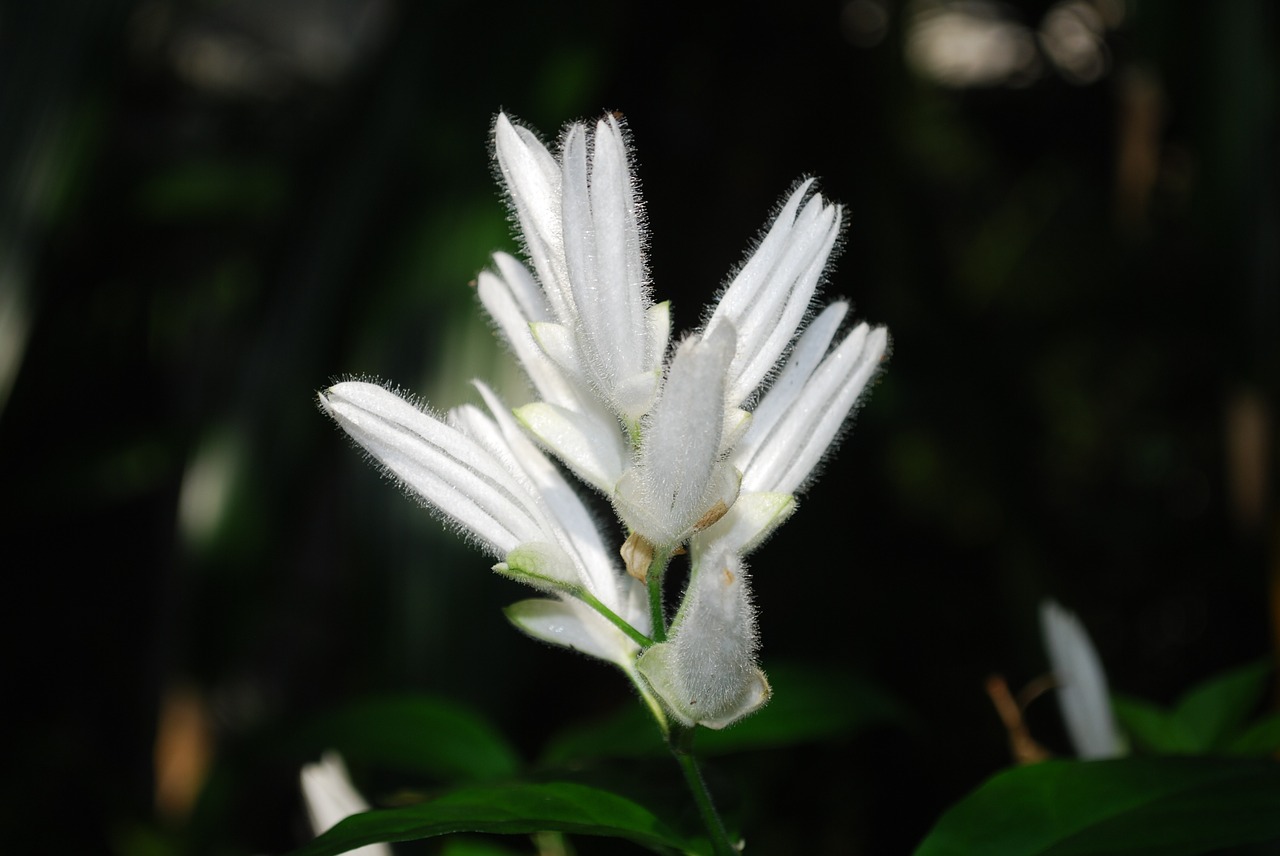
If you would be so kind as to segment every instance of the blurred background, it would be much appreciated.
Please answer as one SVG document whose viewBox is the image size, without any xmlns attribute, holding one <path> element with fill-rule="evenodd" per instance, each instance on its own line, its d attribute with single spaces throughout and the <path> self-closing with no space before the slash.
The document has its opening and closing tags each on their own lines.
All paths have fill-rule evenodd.
<svg viewBox="0 0 1280 856">
<path fill-rule="evenodd" d="M 553 141 L 564 122 L 621 110 L 633 134 L 649 224 L 652 279 L 680 329 L 690 329 L 795 179 L 810 174 L 846 209 L 848 232 L 824 294 L 852 298 L 857 317 L 890 327 L 893 355 L 845 441 L 794 517 L 752 560 L 765 664 L 810 663 L 874 689 L 910 714 L 818 745 L 715 759 L 712 780 L 757 809 L 756 852 L 907 853 L 942 810 L 1010 761 L 1004 731 L 982 687 L 995 673 L 1015 691 L 1047 671 L 1035 619 L 1040 599 L 1056 597 L 1091 629 L 1115 689 L 1167 703 L 1206 675 L 1274 652 L 1275 581 L 1280 578 L 1274 456 L 1280 353 L 1280 210 L 1277 179 L 1277 9 L 1269 2 L 814 0 L 701 5 L 344 0 L 64 0 L 0 5 L 0 489 L 8 736 L 0 813 L 6 852 L 257 853 L 286 851 L 308 837 L 296 785 L 298 758 L 272 748 L 320 710 L 380 693 L 426 692 L 476 708 L 533 760 L 553 733 L 633 703 L 624 680 L 603 665 L 528 641 L 505 623 L 500 608 L 527 595 L 381 478 L 315 408 L 314 391 L 346 376 L 385 378 L 443 408 L 476 399 L 466 381 L 484 376 L 518 401 L 524 388 L 481 315 L 471 282 L 495 249 L 515 250 L 487 139 L 495 112 L 505 109 Z M 1054 752 L 1070 751 L 1050 701 L 1032 706 L 1033 733 Z M 375 797 L 400 785 L 364 779 Z"/>
</svg>

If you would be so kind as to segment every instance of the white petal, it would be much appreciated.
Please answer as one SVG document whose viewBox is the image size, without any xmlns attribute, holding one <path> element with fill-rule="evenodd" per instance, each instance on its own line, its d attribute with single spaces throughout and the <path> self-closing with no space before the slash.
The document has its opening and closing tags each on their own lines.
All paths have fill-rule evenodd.
<svg viewBox="0 0 1280 856">
<path fill-rule="evenodd" d="M 674 538 L 696 522 L 708 510 L 724 424 L 724 398 L 725 370 L 734 351 L 733 325 L 725 323 L 706 338 L 690 337 L 678 347 L 665 385 L 645 432 L 637 471 L 640 499 L 646 506 L 657 531 L 640 533 L 657 547 L 671 546 Z"/>
<path fill-rule="evenodd" d="M 499 114 L 494 129 L 495 148 L 500 169 L 520 222 L 522 235 L 551 307 L 557 318 L 564 321 L 574 317 L 572 298 L 569 290 L 563 252 L 562 225 L 560 219 L 561 171 L 555 160 L 533 133 L 527 129 L 512 124 L 504 114 Z"/>
<path fill-rule="evenodd" d="M 516 409 L 516 416 L 541 442 L 582 479 L 607 495 L 611 493 L 623 470 L 625 454 L 620 433 L 613 425 L 602 425 L 592 418 L 543 402 L 535 402 Z"/>
<path fill-rule="evenodd" d="M 544 293 L 527 267 L 509 254 L 497 251 L 492 257 L 499 276 L 507 286 L 519 305 L 521 313 L 527 323 L 549 320 L 552 318 Z"/>
<path fill-rule="evenodd" d="M 620 630 L 586 605 L 576 601 L 532 599 L 515 603 L 505 610 L 506 617 L 519 629 L 535 638 L 623 666 L 628 672 L 632 668 L 638 646 Z"/>
<path fill-rule="evenodd" d="M 576 491 L 564 478 L 557 469 L 523 433 L 512 416 L 487 386 L 476 383 L 511 450 L 518 460 L 524 474 L 538 491 L 539 498 L 548 510 L 552 524 L 551 533 L 560 549 L 566 552 L 577 569 L 577 576 L 597 598 L 616 612 L 622 604 L 622 593 L 619 588 L 623 573 L 616 563 L 616 558 L 605 546 L 595 522 Z"/>
<path fill-rule="evenodd" d="M 547 356 L 570 378 L 579 383 L 586 384 L 588 375 L 588 369 L 581 357 L 572 331 L 566 326 L 550 322 L 535 322 L 528 326 L 535 341 Z"/>
<path fill-rule="evenodd" d="M 749 451 L 757 445 L 759 438 L 767 437 L 778 421 L 794 403 L 806 383 L 825 356 L 848 309 L 847 302 L 837 301 L 829 306 L 808 324 L 803 334 L 794 345 L 786 363 L 752 413 L 752 423 L 749 434 L 735 450 L 735 459 L 744 473 L 749 460 Z"/>
<path fill-rule="evenodd" d="M 536 513 L 531 511 L 528 491 L 488 449 L 380 386 L 361 382 L 344 382 L 319 394 L 321 407 L 393 477 L 435 509 L 450 518 L 500 558 L 520 543 L 538 539 L 540 528 Z"/>
<path fill-rule="evenodd" d="M 753 458 L 744 471 L 744 490 L 795 493 L 808 481 L 813 471 L 835 439 L 862 391 L 878 369 L 887 345 L 887 334 L 883 327 L 868 331 L 864 325 L 859 325 L 818 367 L 784 416 L 779 420 L 768 437 L 761 440 Z"/>
<path fill-rule="evenodd" d="M 301 785 L 313 833 L 318 836 L 349 816 L 369 810 L 369 806 L 355 789 L 351 782 L 341 757 L 335 752 L 326 752 L 319 763 L 304 765 L 300 775 Z M 384 844 L 372 844 L 349 852 L 358 856 L 391 856 L 390 847 Z"/>
<path fill-rule="evenodd" d="M 756 639 L 754 611 L 750 602 L 745 569 L 738 558 L 729 553 L 696 569 L 667 641 L 654 645 L 641 655 L 637 667 L 672 715 L 688 726 L 696 723 L 719 729 L 756 710 L 767 701 L 771 690 L 755 659 Z"/>
<path fill-rule="evenodd" d="M 671 325 L 669 300 L 651 306 L 646 312 L 649 328 L 649 352 L 646 357 L 645 364 L 649 366 L 659 367 L 663 365 L 670 338 Z"/>
<path fill-rule="evenodd" d="M 840 206 L 829 205 L 817 194 L 799 209 L 812 188 L 812 181 L 799 185 L 781 209 L 769 231 L 722 296 L 706 329 L 710 332 L 725 319 L 736 325 L 738 338 L 737 352 L 730 370 L 728 401 L 733 406 L 745 400 L 768 374 L 797 332 L 839 235 L 841 216 Z"/>
<path fill-rule="evenodd" d="M 661 376 L 661 369 L 654 369 L 620 379 L 614 389 L 613 398 L 618 415 L 631 424 L 637 423 L 644 414 L 648 412 L 656 399 L 660 384 Z"/>
<path fill-rule="evenodd" d="M 1044 601 L 1040 609 L 1041 627 L 1047 652 L 1058 684 L 1058 700 L 1065 724 L 1078 755 L 1083 759 L 1111 758 L 1123 754 L 1124 746 L 1114 719 L 1105 673 L 1100 659 L 1088 635 L 1076 616 L 1052 601 Z"/>
<path fill-rule="evenodd" d="M 648 304 L 640 225 L 625 141 L 616 118 L 610 115 L 597 124 L 592 155 L 590 190 L 598 286 L 601 290 L 599 304 L 604 313 L 598 324 L 589 326 L 594 338 L 605 337 L 602 346 L 616 351 L 616 377 L 621 378 L 651 370 L 654 366 L 645 364 L 648 330 L 645 314 Z M 586 310 L 579 301 L 580 315 L 587 321 Z"/>
<path fill-rule="evenodd" d="M 571 406 L 579 402 L 581 396 L 574 383 L 534 340 L 530 327 L 531 318 L 526 313 L 524 301 L 512 286 L 512 281 L 485 271 L 478 276 L 478 290 L 483 306 L 498 325 L 518 361 L 527 374 L 539 396 L 563 406 Z"/>
<path fill-rule="evenodd" d="M 694 537 L 692 551 L 695 556 L 732 552 L 742 556 L 748 555 L 794 512 L 796 505 L 795 497 L 788 493 L 740 493 L 726 515 L 711 527 Z"/>
</svg>

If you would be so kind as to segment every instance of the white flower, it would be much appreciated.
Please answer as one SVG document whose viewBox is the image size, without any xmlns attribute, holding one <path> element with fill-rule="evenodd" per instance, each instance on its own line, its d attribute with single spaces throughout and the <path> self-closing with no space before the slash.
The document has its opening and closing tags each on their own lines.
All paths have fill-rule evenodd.
<svg viewBox="0 0 1280 856">
<path fill-rule="evenodd" d="M 1079 757 L 1083 759 L 1111 758 L 1124 754 L 1125 748 L 1115 721 L 1105 675 L 1100 659 L 1087 633 L 1076 616 L 1051 600 L 1046 600 L 1040 606 L 1041 628 L 1047 653 L 1058 684 L 1058 701 L 1068 733 Z"/>
<path fill-rule="evenodd" d="M 369 806 L 355 789 L 351 782 L 341 756 L 334 752 L 326 752 L 319 763 L 305 765 L 300 772 L 301 786 L 313 833 L 318 836 L 349 816 L 368 811 Z M 348 852 L 362 856 L 391 856 L 391 848 L 385 844 L 372 844 Z"/>
<path fill-rule="evenodd" d="M 625 141 L 618 119 L 608 115 L 592 129 L 578 122 L 569 126 L 562 139 L 560 162 L 556 161 L 531 132 L 512 123 L 500 113 L 494 131 L 496 156 L 553 320 L 539 323 L 535 332 L 547 355 L 572 376 L 587 381 L 623 421 L 634 424 L 649 408 L 657 394 L 667 335 L 666 308 L 655 309 L 650 298 L 643 252 L 644 235 Z"/>
<path fill-rule="evenodd" d="M 471 406 L 454 409 L 445 423 L 377 385 L 343 382 L 320 395 L 325 410 L 397 480 L 501 561 L 494 569 L 557 596 L 514 604 L 507 616 L 528 633 L 616 663 L 630 675 L 646 701 L 683 723 L 723 727 L 768 700 L 769 685 L 756 663 L 757 640 L 744 557 L 794 511 L 796 498 L 832 446 L 886 352 L 887 333 L 861 324 L 838 336 L 848 304 L 836 301 L 804 327 L 842 227 L 842 209 L 819 196 L 811 179 L 792 190 L 699 329 L 670 349 L 670 306 L 653 302 L 644 255 L 646 236 L 626 138 L 617 116 L 568 126 L 554 155 L 531 132 L 499 114 L 493 131 L 496 160 L 533 269 L 500 252 L 477 282 L 480 300 L 532 384 L 538 399 L 510 413 L 481 385 L 491 416 Z M 617 546 L 607 549 L 582 502 L 522 429 L 612 504 L 628 534 L 620 543 L 627 573 L 616 567 Z M 685 594 L 666 637 L 661 578 L 669 560 L 688 544 L 691 570 Z"/>
<path fill-rule="evenodd" d="M 526 438 L 508 412 L 485 386 L 478 386 L 491 411 L 492 419 L 471 405 L 454 409 L 445 423 L 376 384 L 352 381 L 338 384 L 320 394 L 320 404 L 350 436 L 411 493 L 453 522 L 500 562 L 495 570 L 544 590 L 580 600 L 595 601 L 643 633 L 647 631 L 647 618 L 636 582 L 619 571 L 581 499 L 546 457 Z M 570 645 L 629 668 L 638 649 L 637 644 L 596 610 L 570 607 L 561 618 L 573 625 L 572 634 L 547 631 L 543 622 L 514 620 L 531 634 L 566 645 L 570 639 L 590 639 L 592 644 Z"/>
</svg>

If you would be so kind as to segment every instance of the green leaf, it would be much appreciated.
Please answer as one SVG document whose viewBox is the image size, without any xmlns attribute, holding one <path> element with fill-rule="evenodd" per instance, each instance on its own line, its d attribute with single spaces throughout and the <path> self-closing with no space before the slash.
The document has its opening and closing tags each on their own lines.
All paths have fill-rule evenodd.
<svg viewBox="0 0 1280 856">
<path fill-rule="evenodd" d="M 443 846 L 440 852 L 440 856 L 520 856 L 524 851 L 516 851 L 499 845 L 490 840 L 481 839 L 463 836 L 458 836 L 447 841 Z"/>
<path fill-rule="evenodd" d="M 684 837 L 644 807 L 627 798 L 592 786 L 566 782 L 547 782 L 462 787 L 420 804 L 363 813 L 347 818 L 315 840 L 294 852 L 294 856 L 327 856 L 372 843 L 408 841 L 462 832 L 506 834 L 525 834 L 550 830 L 577 834 L 624 838 L 659 850 L 703 854 L 711 852 L 704 840 Z"/>
<path fill-rule="evenodd" d="M 1233 670 L 1205 681 L 1192 689 L 1181 699 L 1173 712 L 1174 719 L 1194 741 L 1192 752 L 1206 752 L 1223 747 L 1237 734 L 1257 707 L 1266 688 L 1271 669 L 1269 662 L 1260 661 Z"/>
<path fill-rule="evenodd" d="M 1086 854 L 1149 854 L 1153 856 L 1192 856 L 1223 848 L 1280 839 L 1280 765 L 1267 761 L 1196 758 L 1150 758 L 1107 761 L 1053 761 L 1007 770 L 993 777 L 944 814 L 916 852 L 916 856 L 979 854 L 986 856 L 1082 856 Z"/>
<path fill-rule="evenodd" d="M 1226 749 L 1229 754 L 1249 756 L 1264 756 L 1280 751 L 1280 712 L 1260 719 L 1230 742 Z"/>
<path fill-rule="evenodd" d="M 771 701 L 758 712 L 723 730 L 698 729 L 696 752 L 703 756 L 781 747 L 848 737 L 870 728 L 887 725 L 912 726 L 916 720 L 901 702 L 865 679 L 839 670 L 808 667 L 771 665 L 767 673 L 774 692 Z M 543 754 L 544 763 L 553 764 L 598 757 L 649 757 L 667 754 L 668 750 L 651 718 L 634 704 L 614 716 L 594 724 L 577 726 L 555 737 Z"/>
<path fill-rule="evenodd" d="M 311 753 L 335 748 L 349 761 L 404 772 L 424 774 L 439 781 L 450 782 L 494 780 L 514 776 L 521 765 L 518 755 L 497 730 L 477 713 L 457 703 L 421 696 L 404 696 L 363 701 L 339 709 L 320 718 L 297 738 L 300 748 Z"/>
<path fill-rule="evenodd" d="M 1181 722 L 1177 721 L 1171 712 L 1145 701 L 1115 694 L 1112 700 L 1113 709 L 1122 728 L 1133 742 L 1141 749 L 1154 754 L 1195 754 L 1197 743 L 1195 736 L 1189 733 Z"/>
</svg>

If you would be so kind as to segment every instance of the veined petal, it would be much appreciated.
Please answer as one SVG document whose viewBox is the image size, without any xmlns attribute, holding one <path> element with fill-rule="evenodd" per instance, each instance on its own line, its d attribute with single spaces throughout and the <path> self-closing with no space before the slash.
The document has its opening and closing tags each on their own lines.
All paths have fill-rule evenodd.
<svg viewBox="0 0 1280 856">
<path fill-rule="evenodd" d="M 638 521 L 653 529 L 639 532 L 655 546 L 669 547 L 709 510 L 725 419 L 724 394 L 725 370 L 733 354 L 734 336 L 732 324 L 724 323 L 706 337 L 691 336 L 678 347 L 665 385 L 645 430 L 635 473 L 635 501 L 646 509 L 646 521 L 628 520 L 634 527 Z"/>
<path fill-rule="evenodd" d="M 647 364 L 649 328 L 646 312 L 649 303 L 641 244 L 641 229 L 624 139 L 616 119 L 611 117 L 598 123 L 593 134 L 581 123 L 568 127 L 562 142 L 562 212 L 564 256 L 579 323 L 575 327 L 579 347 L 586 355 L 599 392 L 625 420 L 634 421 L 644 412 L 633 409 L 652 400 L 619 395 L 621 385 L 657 367 Z"/>
<path fill-rule="evenodd" d="M 623 470 L 625 453 L 620 432 L 616 429 L 616 425 L 601 424 L 592 418 L 546 402 L 535 402 L 516 409 L 516 416 L 541 442 L 582 479 L 607 495 L 611 493 Z"/>
<path fill-rule="evenodd" d="M 735 454 L 739 467 L 744 469 L 760 439 L 768 436 L 800 395 L 804 387 L 827 353 L 849 306 L 842 300 L 831 304 L 808 324 L 804 332 L 794 345 L 784 368 L 776 377 L 752 413 L 752 424 L 748 436 L 736 447 Z"/>
<path fill-rule="evenodd" d="M 671 714 L 686 725 L 700 724 L 712 728 L 722 728 L 761 707 L 769 698 L 770 688 L 754 657 L 758 643 L 745 569 L 740 559 L 732 554 L 720 554 L 696 568 L 667 640 L 645 650 L 636 666 Z"/>
<path fill-rule="evenodd" d="M 537 344 L 551 361 L 563 371 L 566 376 L 579 383 L 588 383 L 587 372 L 579 353 L 579 347 L 571 329 L 564 325 L 551 322 L 534 322 L 529 325 L 530 333 Z"/>
<path fill-rule="evenodd" d="M 516 358 L 528 376 L 539 396 L 562 406 L 580 406 L 583 398 L 576 385 L 534 339 L 530 327 L 530 322 L 538 319 L 527 314 L 526 294 L 519 294 L 518 277 L 499 276 L 483 270 L 478 277 L 478 291 L 483 306 L 497 324 Z M 522 276 L 531 280 L 526 270 Z"/>
<path fill-rule="evenodd" d="M 533 275 L 524 264 L 505 252 L 494 252 L 493 260 L 498 276 L 506 286 L 512 296 L 519 305 L 520 313 L 527 323 L 549 320 L 553 317 L 545 296 Z"/>
<path fill-rule="evenodd" d="M 814 469 L 830 447 L 860 394 L 879 367 L 887 345 L 887 334 L 883 327 L 869 331 L 865 324 L 856 327 L 835 350 L 825 358 L 768 436 L 755 441 L 749 436 L 743 440 L 755 446 L 754 455 L 744 470 L 744 490 L 795 493 L 808 481 Z"/>
<path fill-rule="evenodd" d="M 805 182 L 793 193 L 779 213 L 768 233 L 722 296 L 706 328 L 708 332 L 725 319 L 735 324 L 738 340 L 735 357 L 729 372 L 728 402 L 733 406 L 745 400 L 769 373 L 798 331 L 840 232 L 842 210 L 815 195 L 800 207 L 812 188 L 812 182 Z"/>
<path fill-rule="evenodd" d="M 1079 757 L 1083 759 L 1099 759 L 1116 757 L 1124 753 L 1124 745 L 1115 721 L 1105 674 L 1101 661 L 1087 633 L 1075 615 L 1050 600 L 1042 603 L 1040 609 L 1041 627 L 1045 645 L 1058 686 L 1057 693 L 1059 704 L 1068 733 Z"/>
<path fill-rule="evenodd" d="M 638 647 L 633 640 L 591 608 L 577 601 L 541 599 L 530 599 L 515 603 L 505 610 L 506 617 L 519 629 L 533 637 L 549 643 L 579 651 L 590 656 L 618 664 L 628 671 L 632 670 Z"/>
<path fill-rule="evenodd" d="M 616 612 L 622 606 L 623 594 L 619 586 L 632 581 L 623 575 L 605 546 L 595 522 L 581 499 L 556 468 L 523 433 L 512 416 L 487 386 L 477 383 L 478 388 L 513 454 L 549 512 L 553 525 L 549 528 L 559 548 L 566 552 L 577 569 L 578 576 L 592 594 Z"/>
<path fill-rule="evenodd" d="M 600 308 L 608 314 L 599 325 L 589 327 L 595 339 L 605 334 L 609 340 L 601 344 L 617 354 L 617 378 L 650 372 L 656 367 L 645 362 L 649 329 L 646 313 L 650 303 L 642 245 L 642 229 L 625 139 L 617 118 L 611 114 L 597 123 L 592 156 L 590 194 L 594 233 L 596 272 L 599 285 L 611 298 L 599 301 Z M 586 312 L 580 307 L 580 313 L 586 321 Z"/>
<path fill-rule="evenodd" d="M 560 205 L 561 195 L 561 170 L 555 159 L 531 131 L 511 123 L 504 113 L 498 115 L 494 129 L 495 150 L 500 170 L 514 206 L 528 252 L 556 318 L 564 322 L 575 316 L 564 256 Z"/>
<path fill-rule="evenodd" d="M 531 511 L 527 491 L 491 452 L 467 436 L 426 413 L 381 386 L 363 382 L 343 382 L 319 393 L 320 406 L 395 479 L 434 509 L 457 524 L 499 558 L 524 541 L 537 540 L 541 528 L 536 514 Z"/>
</svg>

